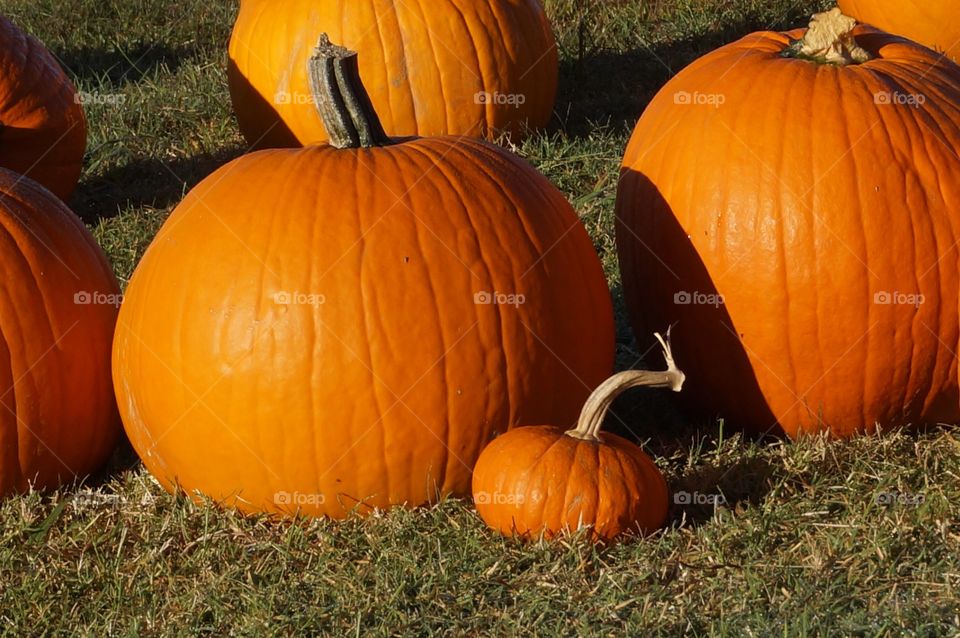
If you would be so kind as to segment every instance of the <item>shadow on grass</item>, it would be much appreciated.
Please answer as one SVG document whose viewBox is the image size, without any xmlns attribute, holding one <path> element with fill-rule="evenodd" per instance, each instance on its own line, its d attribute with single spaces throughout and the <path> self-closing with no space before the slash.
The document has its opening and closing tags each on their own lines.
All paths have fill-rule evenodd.
<svg viewBox="0 0 960 638">
<path fill-rule="evenodd" d="M 127 49 L 106 51 L 100 48 L 88 47 L 81 47 L 54 52 L 58 60 L 72 78 L 78 81 L 119 88 L 127 84 L 139 82 L 160 68 L 166 69 L 173 73 L 186 62 L 199 56 L 198 50 L 191 46 L 171 47 L 150 43 L 142 43 Z"/>
<path fill-rule="evenodd" d="M 245 149 L 239 146 L 220 150 L 216 153 L 166 161 L 155 158 L 140 159 L 111 170 L 101 175 L 87 177 L 82 180 L 71 200 L 71 207 L 85 222 L 94 222 L 99 219 L 115 217 L 122 209 L 145 206 L 162 209 L 177 204 L 189 190 L 221 166 L 243 154 Z"/>
<path fill-rule="evenodd" d="M 668 523 L 688 527 L 696 527 L 715 519 L 717 507 L 732 511 L 745 506 L 754 507 L 759 505 L 771 489 L 771 478 L 779 468 L 765 459 L 747 456 L 728 463 L 708 463 L 700 465 L 671 484 L 671 508 Z"/>
<path fill-rule="evenodd" d="M 804 12 L 790 11 L 772 24 L 758 16 L 749 16 L 721 26 L 713 31 L 650 46 L 639 37 L 636 48 L 623 52 L 601 51 L 565 56 L 560 66 L 560 84 L 553 125 L 575 138 L 587 138 L 598 124 L 607 124 L 615 130 L 631 130 L 654 95 L 677 73 L 692 62 L 707 53 L 756 31 L 774 30 L 785 31 L 805 25 L 809 17 Z"/>
</svg>

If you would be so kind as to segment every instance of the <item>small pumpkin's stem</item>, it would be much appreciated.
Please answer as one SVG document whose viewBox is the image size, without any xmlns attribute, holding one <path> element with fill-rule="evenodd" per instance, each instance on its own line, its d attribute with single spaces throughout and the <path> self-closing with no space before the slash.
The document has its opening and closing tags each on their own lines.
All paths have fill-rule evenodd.
<svg viewBox="0 0 960 638">
<path fill-rule="evenodd" d="M 588 398 L 581 412 L 576 428 L 567 431 L 566 435 L 582 440 L 593 441 L 600 441 L 599 432 L 609 409 L 615 400 L 624 392 L 634 387 L 645 387 L 668 388 L 675 392 L 680 392 L 686 376 L 675 364 L 670 345 L 670 332 L 669 328 L 665 339 L 657 332 L 655 336 L 662 346 L 667 367 L 666 371 L 627 371 L 616 374 L 600 385 Z"/>
<path fill-rule="evenodd" d="M 314 100 L 328 135 L 330 144 L 338 148 L 367 148 L 391 144 L 390 138 L 386 134 L 360 78 L 356 52 L 331 43 L 326 33 L 320 36 L 318 44 L 308 62 L 308 72 Z"/>
<path fill-rule="evenodd" d="M 826 12 L 815 14 L 812 18 L 808 29 L 802 38 L 793 42 L 784 54 L 790 57 L 795 57 L 825 64 L 832 64 L 842 66 L 867 62 L 873 58 L 869 52 L 857 45 L 852 32 L 857 23 L 854 18 L 844 15 L 838 7 Z"/>
</svg>

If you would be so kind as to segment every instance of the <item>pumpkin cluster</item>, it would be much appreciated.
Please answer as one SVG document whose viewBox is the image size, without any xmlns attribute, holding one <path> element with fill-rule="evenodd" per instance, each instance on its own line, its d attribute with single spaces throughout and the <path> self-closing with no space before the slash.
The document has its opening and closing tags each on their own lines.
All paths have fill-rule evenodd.
<svg viewBox="0 0 960 638">
<path fill-rule="evenodd" d="M 615 327 L 610 290 L 591 239 L 565 196 L 533 167 L 492 141 L 519 138 L 548 124 L 559 78 L 556 43 L 537 0 L 242 1 L 229 47 L 229 88 L 240 130 L 254 149 L 203 179 L 178 205 L 148 248 L 120 300 L 119 285 L 94 238 L 65 204 L 77 182 L 87 139 L 82 101 L 51 53 L 0 16 L 0 256 L 6 283 L 0 302 L 0 392 L 0 494 L 55 487 L 95 471 L 113 450 L 121 424 L 145 466 L 164 487 L 251 513 L 334 517 L 472 494 L 480 518 L 502 534 L 544 539 L 586 528 L 595 541 L 658 530 L 669 517 L 668 483 L 652 459 L 630 440 L 600 430 L 615 398 L 638 386 L 687 391 L 690 403 L 748 429 L 845 436 L 913 423 L 960 420 L 957 350 L 960 339 L 960 76 L 951 21 L 933 13 L 911 22 L 905 3 L 842 1 L 853 16 L 920 41 L 883 32 L 834 10 L 815 16 L 806 30 L 755 33 L 704 56 L 671 79 L 643 112 L 624 155 L 616 205 L 616 240 L 626 300 L 637 336 L 655 333 L 668 368 L 663 371 L 625 371 L 614 375 Z M 443 30 L 446 47 L 435 47 L 434 33 Z"/>
</svg>

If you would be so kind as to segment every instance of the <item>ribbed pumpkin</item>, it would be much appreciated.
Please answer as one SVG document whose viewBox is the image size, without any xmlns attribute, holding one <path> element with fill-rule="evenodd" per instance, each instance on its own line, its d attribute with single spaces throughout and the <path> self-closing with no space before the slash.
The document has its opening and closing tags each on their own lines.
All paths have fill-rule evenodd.
<svg viewBox="0 0 960 638">
<path fill-rule="evenodd" d="M 116 443 L 120 430 L 110 376 L 110 353 L 120 291 L 106 258 L 83 224 L 62 202 L 34 181 L 0 167 L 0 266 L 3 276 L 3 293 L 0 297 L 0 467 L 0 496 L 27 490 L 31 485 L 38 489 L 52 488 L 94 471 L 104 463 Z"/>
<path fill-rule="evenodd" d="M 669 368 L 665 372 L 627 371 L 613 376 L 598 387 L 585 403 L 576 427 L 570 430 L 550 425 L 517 428 L 498 437 L 483 452 L 477 462 L 473 479 L 473 495 L 478 513 L 489 526 L 507 536 L 551 538 L 588 527 L 593 540 L 612 541 L 625 532 L 648 532 L 663 526 L 669 507 L 667 486 L 663 475 L 651 459 L 638 446 L 619 436 L 600 432 L 605 416 L 616 398 L 629 389 L 637 387 L 661 387 L 680 392 L 685 375 L 676 367 L 668 343 L 658 336 Z"/>
<path fill-rule="evenodd" d="M 237 159 L 201 182 L 175 210 L 143 257 L 127 289 L 114 345 L 115 385 L 127 434 L 149 470 L 169 489 L 177 484 L 243 510 L 343 517 L 353 510 L 428 503 L 442 494 L 468 495 L 473 464 L 491 437 L 515 425 L 540 422 L 573 423 L 584 398 L 612 369 L 614 346 L 612 307 L 601 266 L 586 232 L 563 195 L 528 164 L 491 144 L 466 138 L 441 137 L 397 140 L 386 139 L 356 77 L 356 56 L 324 42 L 311 62 L 319 101 L 335 144 L 292 150 L 265 150 Z"/>
<path fill-rule="evenodd" d="M 0 166 L 31 177 L 65 200 L 72 194 L 80 175 L 86 144 L 86 122 L 75 88 L 50 52 L 39 42 L 19 29 L 4 17 L 0 15 Z"/>
<path fill-rule="evenodd" d="M 926 46 L 942 51 L 956 61 L 960 55 L 960 21 L 956 18 L 960 12 L 960 4 L 953 0 L 839 0 L 839 7 L 844 13 L 891 33 L 903 35 Z"/>
<path fill-rule="evenodd" d="M 545 126 L 551 116 L 558 82 L 558 56 L 550 26 L 538 0 L 243 0 L 229 47 L 229 82 L 234 108 L 243 135 L 255 148 L 290 147 L 326 141 L 326 129 L 313 104 L 305 68 L 318 33 L 327 32 L 332 40 L 359 51 L 362 76 L 387 133 L 393 136 L 466 135 L 489 138 L 499 132 L 518 134 L 528 125 L 534 128 Z"/>
<path fill-rule="evenodd" d="M 960 68 L 911 42 L 863 26 L 853 30 L 853 20 L 834 12 L 815 17 L 808 32 L 756 33 L 696 60 L 667 84 L 642 115 L 626 151 L 617 202 L 617 242 L 626 298 L 638 335 L 653 326 L 677 323 L 676 351 L 690 377 L 688 395 L 705 408 L 738 424 L 764 432 L 779 424 L 789 435 L 826 429 L 839 437 L 899 424 L 959 420 L 957 371 L 958 325 L 958 243 L 960 233 Z"/>
</svg>

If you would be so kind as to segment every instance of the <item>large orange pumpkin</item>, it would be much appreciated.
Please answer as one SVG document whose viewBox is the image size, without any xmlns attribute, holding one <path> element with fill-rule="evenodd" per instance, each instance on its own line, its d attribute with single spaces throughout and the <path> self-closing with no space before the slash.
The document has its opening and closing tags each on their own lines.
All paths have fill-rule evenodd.
<svg viewBox="0 0 960 638">
<path fill-rule="evenodd" d="M 588 527 L 593 540 L 613 541 L 626 532 L 644 533 L 662 527 L 669 508 L 667 483 L 652 459 L 633 443 L 619 436 L 601 432 L 604 418 L 617 397 L 633 387 L 661 387 L 680 392 L 685 376 L 675 365 L 668 343 L 657 335 L 661 342 L 668 369 L 662 372 L 632 370 L 619 373 L 601 384 L 588 398 L 575 428 L 568 430 L 549 425 L 517 428 L 498 437 L 483 452 L 477 462 L 473 479 L 473 495 L 478 513 L 489 526 L 507 536 L 551 538 Z"/>
<path fill-rule="evenodd" d="M 563 195 L 530 166 L 502 149 L 476 139 L 445 137 L 392 140 L 385 138 L 356 79 L 356 57 L 325 43 L 312 63 L 334 145 L 257 152 L 235 160 L 199 184 L 175 210 L 143 257 L 127 289 L 114 344 L 115 385 L 127 434 L 149 470 L 169 489 L 176 485 L 246 510 L 343 517 L 353 509 L 427 503 L 444 494 L 469 495 L 472 468 L 483 447 L 496 433 L 526 423 L 572 424 L 588 391 L 610 374 L 614 350 L 612 306 L 602 269 L 586 232 Z"/>
<path fill-rule="evenodd" d="M 960 4 L 954 0 L 839 0 L 839 7 L 845 13 L 888 32 L 903 35 L 924 45 L 943 52 L 956 61 L 960 55 L 960 20 L 956 19 L 960 11 Z"/>
<path fill-rule="evenodd" d="M 3 275 L 3 291 L 0 301 L 0 495 L 27 490 L 31 485 L 39 489 L 51 488 L 94 471 L 108 458 L 120 432 L 110 376 L 110 353 L 120 291 L 106 258 L 83 224 L 64 204 L 34 181 L 0 167 L 0 265 Z"/>
<path fill-rule="evenodd" d="M 307 62 L 318 33 L 327 32 L 331 38 L 359 52 L 362 76 L 387 133 L 394 136 L 466 135 L 489 138 L 500 132 L 519 134 L 526 127 L 544 127 L 551 116 L 558 82 L 558 56 L 550 26 L 538 0 L 284 0 L 243 0 L 229 47 L 229 82 L 234 108 L 243 134 L 255 148 L 290 147 L 326 141 L 326 131 L 314 106 L 306 72 Z"/>
<path fill-rule="evenodd" d="M 672 79 L 651 103 L 637 125 L 625 155 L 617 204 L 617 241 L 627 301 L 639 335 L 653 325 L 679 323 L 675 347 L 689 374 L 688 397 L 735 423 L 765 432 L 778 424 L 789 434 L 826 429 L 838 437 L 905 423 L 960 420 L 957 377 L 960 192 L 960 67 L 911 42 L 863 26 L 853 30 L 853 20 L 834 12 L 817 18 L 808 32 L 754 34 L 699 59 Z"/>
<path fill-rule="evenodd" d="M 50 52 L 39 42 L 19 29 L 4 17 L 0 15 L 0 166 L 31 177 L 65 200 L 72 194 L 80 175 L 86 144 L 86 125 L 83 110 L 74 87 Z"/>
</svg>

